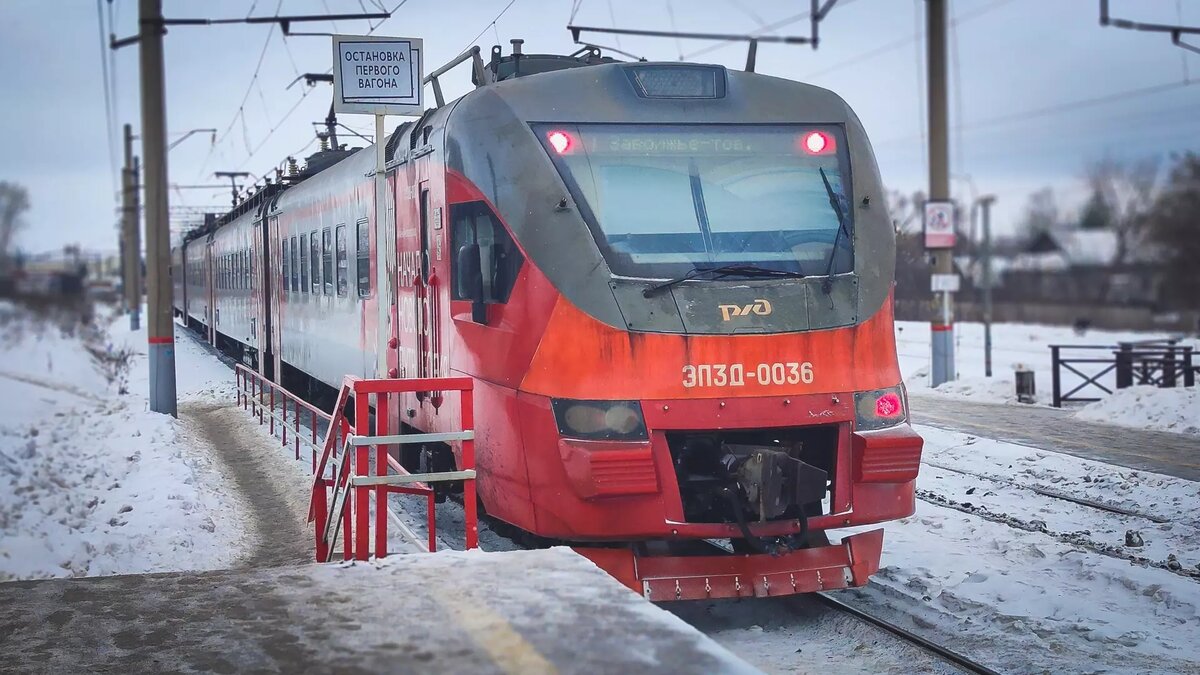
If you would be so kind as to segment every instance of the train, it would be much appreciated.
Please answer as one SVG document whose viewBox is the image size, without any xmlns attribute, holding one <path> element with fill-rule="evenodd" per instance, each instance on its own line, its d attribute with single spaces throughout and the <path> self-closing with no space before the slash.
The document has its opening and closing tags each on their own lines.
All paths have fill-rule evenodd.
<svg viewBox="0 0 1200 675">
<path fill-rule="evenodd" d="M 785 595 L 862 586 L 880 567 L 884 530 L 865 527 L 912 515 L 923 440 L 912 428 L 893 335 L 895 232 L 875 158 L 863 125 L 843 98 L 821 87 L 713 64 L 617 61 L 590 47 L 569 55 L 500 52 L 473 68 L 473 90 L 396 127 L 386 138 L 386 222 L 376 228 L 374 146 L 352 150 L 334 144 L 187 238 L 174 252 L 175 313 L 203 336 L 275 381 L 337 387 L 345 375 L 399 378 L 463 376 L 473 379 L 478 500 L 488 517 L 536 541 L 570 545 L 630 588 L 655 601 Z M 385 412 L 394 428 L 433 433 L 460 429 L 457 411 L 438 397 L 413 394 Z M 452 445 L 427 444 L 403 455 L 413 470 L 452 470 L 458 461 Z M 391 287 L 389 335 L 379 332 L 380 278 Z"/>
</svg>

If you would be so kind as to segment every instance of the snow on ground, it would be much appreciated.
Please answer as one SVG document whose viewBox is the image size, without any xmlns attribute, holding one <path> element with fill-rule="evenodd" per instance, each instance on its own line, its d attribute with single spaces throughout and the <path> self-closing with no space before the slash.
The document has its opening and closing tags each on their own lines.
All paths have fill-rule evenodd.
<svg viewBox="0 0 1200 675">
<path fill-rule="evenodd" d="M 1019 368 L 1034 370 L 1038 404 L 1050 406 L 1052 398 L 1052 365 L 1050 345 L 1115 345 L 1119 342 L 1132 342 L 1175 337 L 1166 333 L 1092 330 L 1079 334 L 1069 327 L 1016 324 L 994 324 L 992 330 L 993 378 L 985 377 L 983 324 L 964 322 L 955 324 L 955 354 L 958 379 L 935 388 L 930 388 L 930 327 L 926 322 L 897 321 L 896 326 L 897 348 L 902 375 L 910 392 L 953 396 L 994 403 L 1016 403 L 1014 371 Z M 1076 395 L 1107 398 L 1080 408 L 1077 415 L 1080 419 L 1182 433 L 1200 433 L 1200 403 L 1195 388 L 1162 390 L 1153 395 L 1146 393 L 1151 387 L 1137 387 L 1109 396 L 1091 386 Z M 1107 351 L 1076 350 L 1062 351 L 1065 358 L 1081 357 L 1096 358 L 1112 355 Z M 1064 370 L 1061 390 L 1066 394 L 1084 381 L 1079 376 Z M 1105 364 L 1070 364 L 1084 373 L 1093 374 L 1105 368 Z M 1097 380 L 1115 391 L 1115 373 L 1110 372 Z M 1200 353 L 1200 339 L 1181 340 L 1180 346 L 1190 345 Z"/>
<path fill-rule="evenodd" d="M 38 316 L 10 304 L 0 308 L 0 385 L 4 394 L 0 404 L 0 580 L 228 567 L 245 537 L 237 499 L 222 488 L 222 478 L 209 451 L 187 423 L 147 411 L 148 372 L 145 331 L 131 332 L 125 319 L 102 310 L 90 322 L 69 311 Z M 179 394 L 184 400 L 210 379 L 228 373 L 199 358 L 187 340 L 177 342 L 178 358 L 189 366 L 180 370 Z"/>
<path fill-rule="evenodd" d="M 1112 395 L 1082 408 L 1075 414 L 1079 419 L 1147 429 L 1170 431 L 1180 433 L 1200 435 L 1200 387 L 1165 389 L 1143 385 L 1115 391 Z"/>
<path fill-rule="evenodd" d="M 1006 672 L 1200 672 L 1200 545 L 1200 518 L 1194 508 L 1200 501 L 1200 484 L 928 427 L 919 428 L 926 441 L 924 463 L 918 482 L 917 514 L 886 525 L 883 567 L 867 589 L 842 594 L 843 598 Z M 1052 496 L 1061 494 L 1095 501 L 1133 514 L 1119 514 Z"/>
</svg>

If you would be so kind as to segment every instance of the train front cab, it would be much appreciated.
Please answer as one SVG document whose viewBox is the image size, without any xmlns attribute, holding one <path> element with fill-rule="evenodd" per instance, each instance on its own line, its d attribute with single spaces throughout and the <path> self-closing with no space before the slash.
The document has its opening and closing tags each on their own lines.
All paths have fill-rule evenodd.
<svg viewBox="0 0 1200 675">
<path fill-rule="evenodd" d="M 861 585 L 879 568 L 883 530 L 860 532 L 829 545 L 825 532 L 910 516 L 922 442 L 909 426 L 894 342 L 892 304 L 896 242 L 875 160 L 858 119 L 838 96 L 816 87 L 717 67 L 671 64 L 605 64 L 508 80 L 460 99 L 446 123 L 445 180 L 452 254 L 443 263 L 451 279 L 452 370 L 477 377 L 477 445 L 482 499 L 491 514 L 544 538 L 568 542 L 629 586 L 655 600 L 777 595 Z M 462 241 L 459 214 L 475 209 L 516 245 L 504 258 L 524 263 L 496 298 L 499 238 L 473 241 Z M 432 421 L 422 409 L 413 422 Z"/>
<path fill-rule="evenodd" d="M 905 394 L 895 375 L 876 374 L 894 385 L 866 391 L 854 389 L 852 370 L 870 370 L 874 350 L 894 354 L 890 303 L 858 327 L 787 336 L 688 337 L 646 336 L 637 347 L 616 331 L 596 325 L 560 300 L 545 335 L 571 335 L 570 340 L 544 340 L 530 367 L 533 374 L 523 383 L 518 408 L 537 531 L 544 536 L 581 543 L 576 548 L 638 592 L 656 600 L 779 595 L 863 585 L 879 566 L 883 530 L 861 532 L 829 545 L 825 532 L 911 516 L 922 442 L 907 423 Z M 771 362 L 766 354 L 783 352 L 813 355 L 795 368 L 802 380 L 805 367 L 833 382 L 833 388 L 788 386 L 791 362 Z M 792 389 L 789 393 L 749 395 L 713 382 L 743 382 L 752 368 L 756 379 L 772 379 L 765 392 Z M 735 376 L 715 374 L 721 358 L 745 358 Z M 711 366 L 702 370 L 670 368 L 690 354 Z M 650 391 L 657 396 L 637 399 L 634 391 Z"/>
</svg>

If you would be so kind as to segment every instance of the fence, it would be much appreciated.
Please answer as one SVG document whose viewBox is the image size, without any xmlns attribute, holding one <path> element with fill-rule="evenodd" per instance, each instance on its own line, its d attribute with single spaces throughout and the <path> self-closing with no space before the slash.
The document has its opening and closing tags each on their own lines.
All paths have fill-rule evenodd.
<svg viewBox="0 0 1200 675">
<path fill-rule="evenodd" d="M 318 455 L 322 447 L 318 442 L 318 435 L 323 428 L 328 428 L 332 418 L 331 414 L 317 408 L 281 386 L 268 380 L 255 371 L 241 364 L 236 364 L 235 375 L 238 393 L 237 403 L 259 419 L 260 425 L 269 419 L 270 433 L 276 436 L 276 423 L 280 423 L 282 447 L 288 446 L 289 414 L 289 405 L 292 411 L 290 421 L 295 457 L 299 461 L 301 443 L 311 449 L 311 468 L 315 473 Z M 306 418 L 308 422 L 306 427 L 303 423 Z"/>
<path fill-rule="evenodd" d="M 370 380 L 346 376 L 331 414 L 320 410 L 252 370 L 238 364 L 236 372 L 239 405 L 258 417 L 260 425 L 269 423 L 272 436 L 279 422 L 282 443 L 286 448 L 289 421 L 297 460 L 301 442 L 311 448 L 313 480 L 308 521 L 314 523 L 317 562 L 331 561 L 340 535 L 344 559 L 367 560 L 372 553 L 371 534 L 374 529 L 374 556 L 387 556 L 389 516 L 415 542 L 416 536 L 387 508 L 388 496 L 393 493 L 419 495 L 426 498 L 428 538 L 425 548 L 435 552 L 437 535 L 434 492 L 428 483 L 462 481 L 467 550 L 478 546 L 478 531 L 475 480 L 472 382 L 471 378 L 446 378 Z M 418 434 L 389 434 L 387 413 L 394 398 L 406 393 L 459 391 L 460 397 L 462 431 Z M 461 441 L 458 471 L 410 474 L 388 450 L 391 445 Z M 343 414 L 352 397 L 354 424 Z M 318 428 L 324 426 L 324 439 L 318 443 Z M 307 429 L 303 426 L 303 418 L 309 421 Z"/>
<path fill-rule="evenodd" d="M 1147 385 L 1168 388 L 1179 386 L 1194 387 L 1197 373 L 1200 369 L 1196 366 L 1192 347 L 1178 345 L 1178 339 L 1120 343 L 1116 346 L 1106 345 L 1051 345 L 1052 369 L 1052 405 L 1062 407 L 1063 403 L 1082 403 L 1100 401 L 1099 396 L 1079 396 L 1079 392 L 1112 394 L 1114 390 L 1139 385 Z M 1064 393 L 1062 383 L 1064 372 L 1073 373 L 1083 380 L 1072 389 Z M 1101 380 L 1110 373 L 1114 373 L 1114 385 L 1111 389 Z M 1097 364 L 1105 366 L 1097 371 L 1088 373 L 1084 364 Z M 1066 350 L 1083 352 L 1083 355 L 1067 355 Z"/>
</svg>

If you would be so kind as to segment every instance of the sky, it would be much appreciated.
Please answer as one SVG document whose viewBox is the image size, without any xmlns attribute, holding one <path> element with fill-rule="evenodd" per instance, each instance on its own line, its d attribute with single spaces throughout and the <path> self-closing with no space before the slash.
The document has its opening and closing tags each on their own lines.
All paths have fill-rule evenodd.
<svg viewBox="0 0 1200 675">
<path fill-rule="evenodd" d="M 965 203 L 982 194 L 996 194 L 992 229 L 1000 233 L 1015 231 L 1029 192 L 1051 185 L 1067 213 L 1087 196 L 1080 177 L 1088 163 L 1106 156 L 1129 160 L 1200 150 L 1200 55 L 1173 46 L 1165 35 L 1100 27 L 1097 0 L 949 0 L 952 27 L 949 38 L 952 190 Z M 137 0 L 3 0 L 0 4 L 0 62 L 8 66 L 0 83 L 0 118 L 9 135 L 0 154 L 0 178 L 28 187 L 32 206 L 17 245 L 33 253 L 76 243 L 93 250 L 116 250 L 116 165 L 122 158 L 121 124 L 130 123 L 140 133 L 137 48 L 109 52 L 109 25 L 119 38 L 136 32 Z M 220 184 L 213 171 L 247 171 L 264 176 L 291 155 L 302 157 L 317 148 L 313 123 L 325 119 L 331 94 L 329 85 L 290 84 L 300 73 L 329 71 L 332 51 L 329 37 L 284 37 L 271 25 L 172 26 L 164 39 L 169 142 L 194 129 L 215 128 L 183 139 L 169 154 L 169 181 L 178 186 Z M 475 43 L 484 47 L 523 37 L 526 52 L 567 53 L 575 48 L 565 27 L 572 18 L 576 25 L 710 32 L 754 32 L 803 13 L 809 3 L 796 0 L 348 0 L 164 0 L 166 17 L 205 18 L 344 13 L 401 5 L 374 34 L 424 38 L 427 72 Z M 859 114 L 875 149 L 886 186 L 907 193 L 928 188 L 925 128 L 924 0 L 839 0 L 820 27 L 820 48 L 767 43 L 759 47 L 757 71 L 823 86 L 840 94 Z M 656 60 L 691 60 L 744 68 L 746 44 L 589 34 L 582 38 Z M 1112 0 L 1113 15 L 1140 21 L 1200 25 L 1200 3 L 1193 0 Z M 181 231 L 205 206 L 219 211 L 229 205 L 229 188 L 176 188 L 170 192 L 174 228 Z M 378 22 L 356 21 L 293 25 L 293 30 L 363 34 Z M 465 67 L 442 78 L 447 99 L 463 94 L 471 85 Z M 340 121 L 370 137 L 373 127 L 369 116 L 343 115 Z M 782 35 L 809 35 L 809 21 L 799 20 L 771 31 Z M 105 64 L 113 113 L 106 116 Z M 404 120 L 389 117 L 389 131 Z"/>
</svg>

